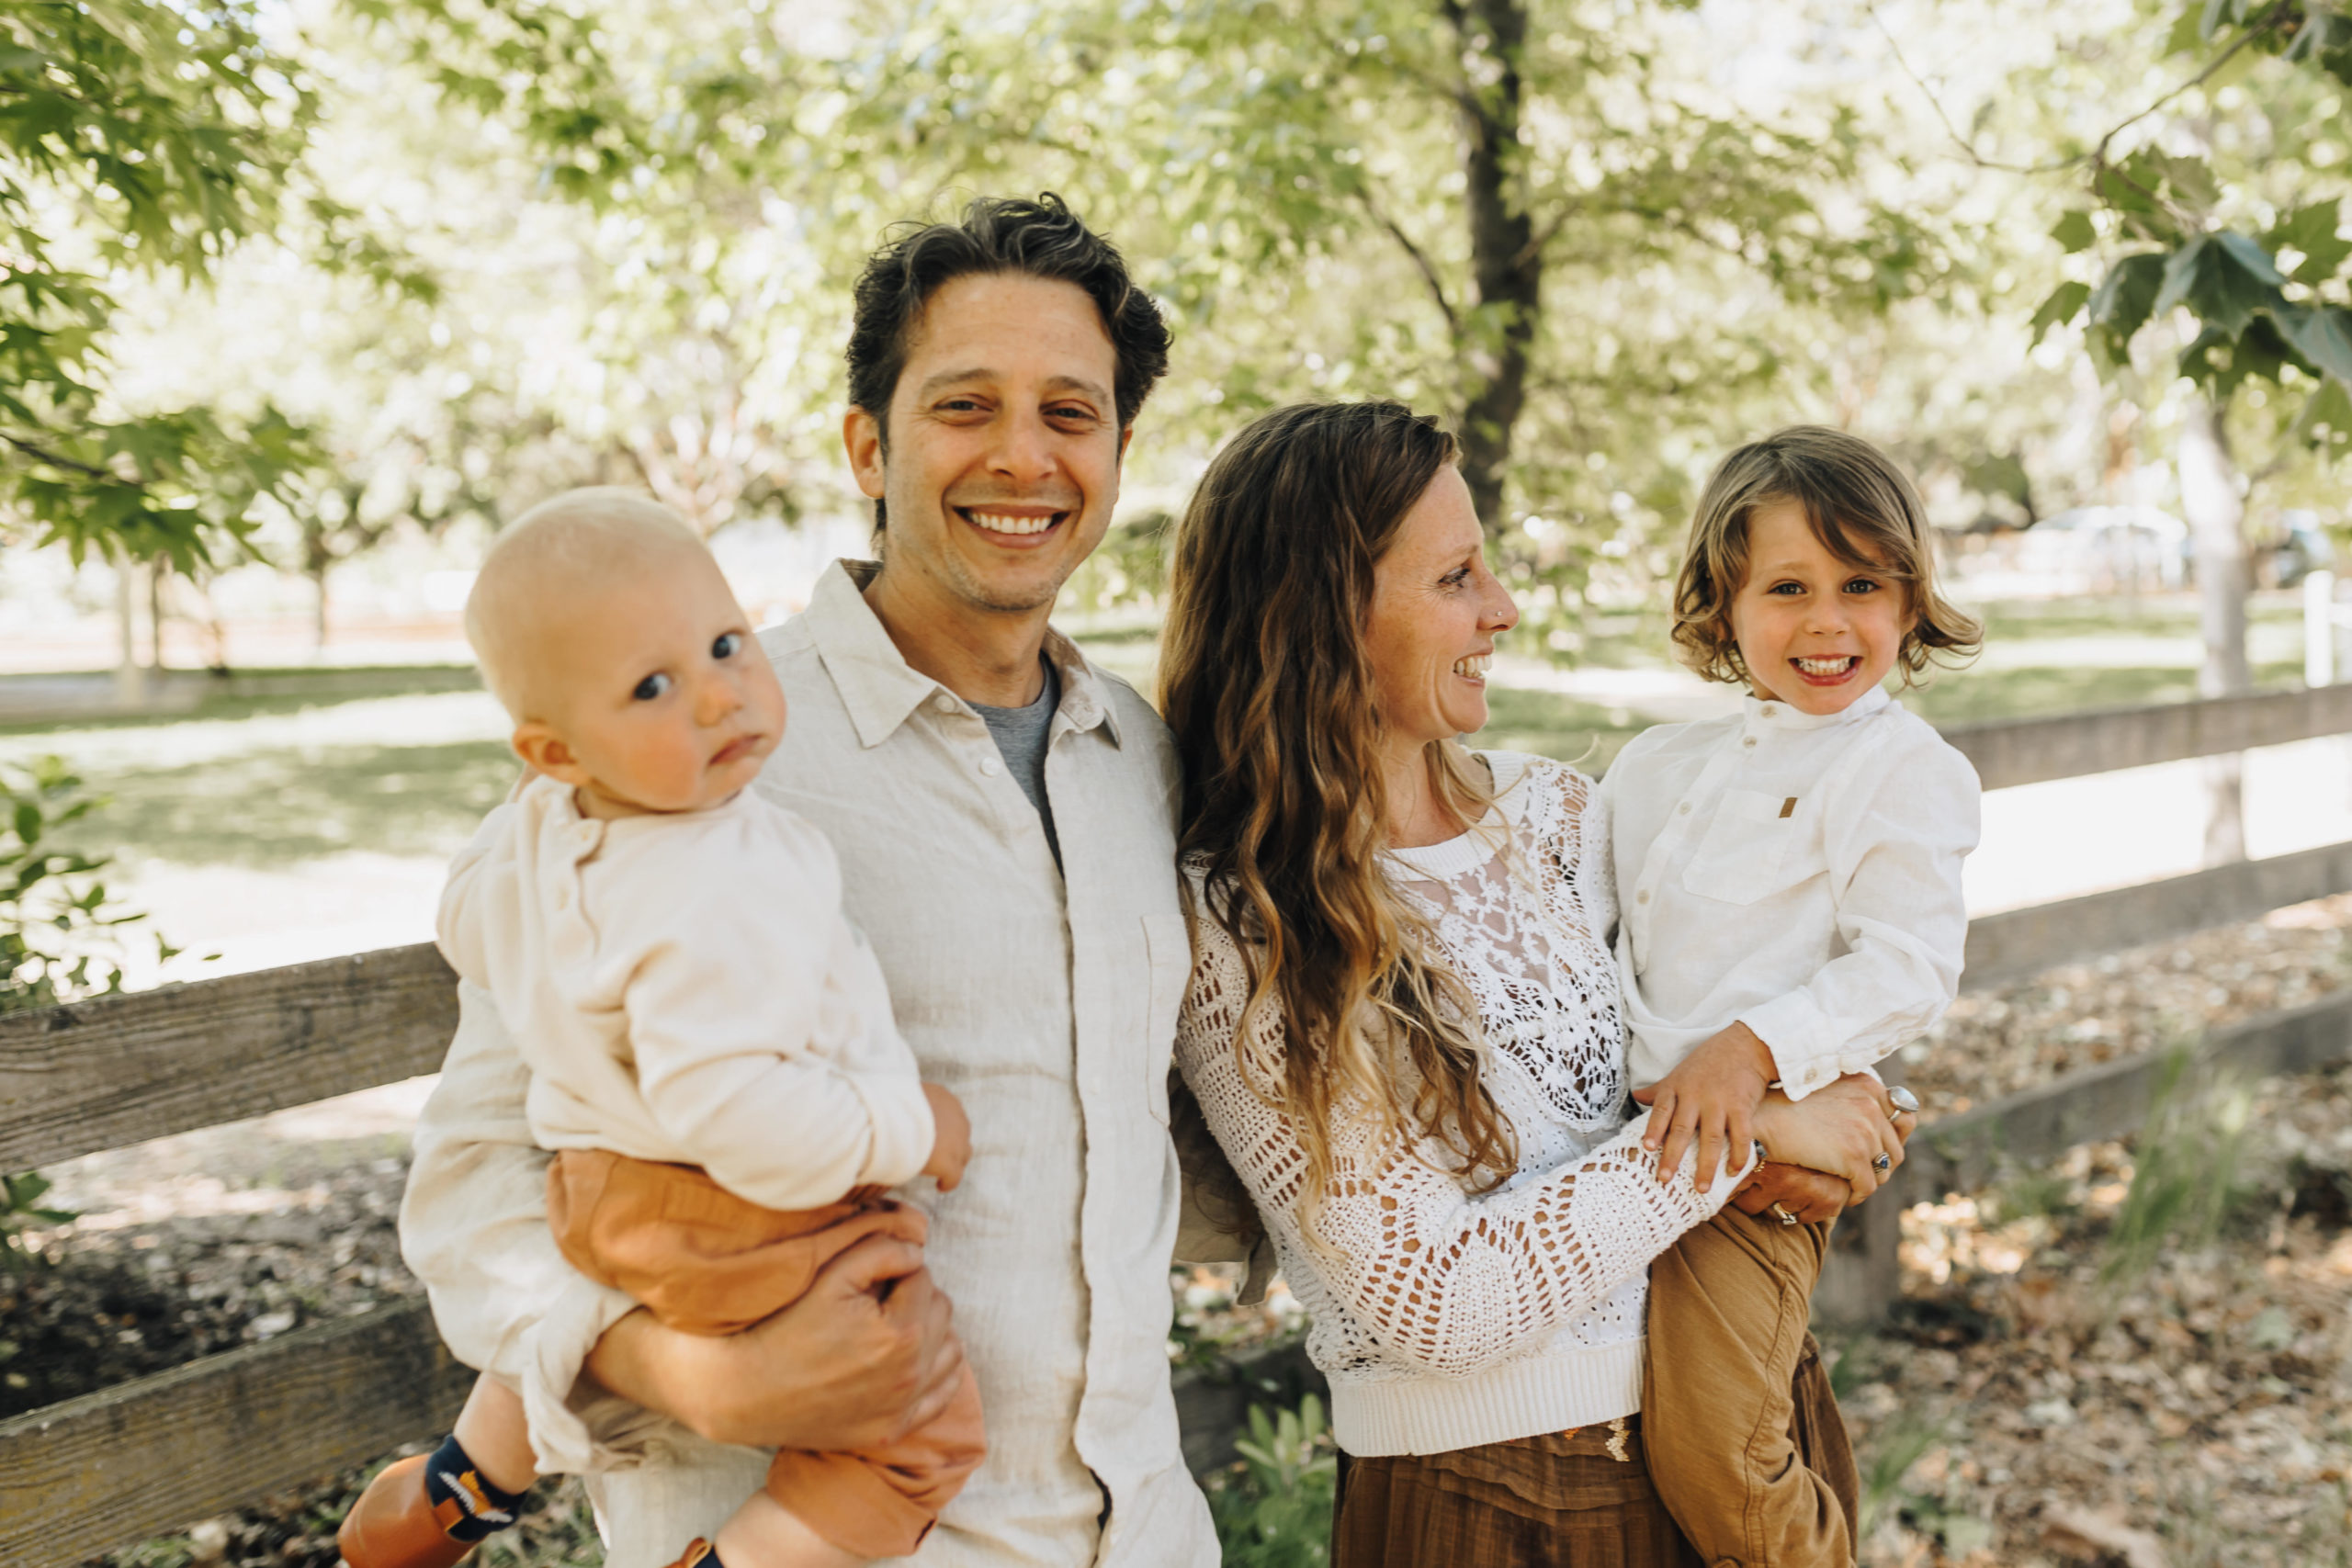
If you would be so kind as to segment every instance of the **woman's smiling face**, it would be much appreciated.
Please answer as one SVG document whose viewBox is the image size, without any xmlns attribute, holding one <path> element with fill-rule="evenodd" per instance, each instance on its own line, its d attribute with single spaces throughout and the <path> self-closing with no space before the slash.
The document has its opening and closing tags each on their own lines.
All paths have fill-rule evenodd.
<svg viewBox="0 0 2352 1568">
<path fill-rule="evenodd" d="M 1878 687 L 1893 669 L 1911 621 L 1905 587 L 1881 569 L 1841 560 L 1815 536 L 1801 503 L 1781 499 L 1758 505 L 1747 519 L 1747 570 L 1729 610 L 1732 631 L 1757 696 L 1783 702 L 1804 713 L 1826 716 L 1840 712 L 1864 694 Z"/>
<path fill-rule="evenodd" d="M 1391 745 L 1411 749 L 1484 728 L 1487 721 L 1487 673 L 1496 637 L 1520 618 L 1512 598 L 1488 569 L 1483 553 L 1483 533 L 1465 483 L 1454 467 L 1442 468 L 1405 518 L 1377 564 L 1364 633 L 1374 682 L 1374 705 L 1385 738 Z"/>
</svg>

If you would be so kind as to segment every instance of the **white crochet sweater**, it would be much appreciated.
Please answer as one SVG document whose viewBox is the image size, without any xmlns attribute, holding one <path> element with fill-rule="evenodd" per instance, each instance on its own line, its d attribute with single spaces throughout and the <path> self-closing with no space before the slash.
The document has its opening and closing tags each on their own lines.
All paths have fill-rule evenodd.
<svg viewBox="0 0 2352 1568">
<path fill-rule="evenodd" d="M 1342 1449 L 1360 1456 L 1440 1452 L 1608 1421 L 1638 1409 L 1648 1261 L 1687 1230 L 1715 1213 L 1747 1170 L 1722 1176 L 1704 1192 L 1693 1190 L 1694 1159 L 1664 1185 L 1638 1146 L 1646 1113 L 1626 1123 L 1623 1033 L 1608 932 L 1615 918 L 1605 823 L 1588 778 L 1547 759 L 1487 753 L 1498 792 L 1498 812 L 1469 833 L 1437 845 L 1392 852 L 1391 875 L 1429 915 L 1443 958 L 1476 999 L 1487 1044 L 1486 1080 L 1518 1140 L 1519 1168 L 1503 1189 L 1473 1197 L 1439 1141 L 1381 1134 L 1371 1114 L 1346 1118 L 1331 1132 L 1335 1179 L 1316 1223 L 1328 1247 L 1309 1247 L 1301 1230 L 1304 1160 L 1292 1122 L 1270 1105 L 1284 1041 L 1278 1007 L 1262 1006 L 1239 1053 L 1234 1035 L 1249 987 L 1242 954 L 1205 914 L 1194 923 L 1196 962 L 1178 1035 L 1177 1059 L 1223 1149 L 1249 1188 L 1275 1242 L 1284 1278 L 1312 1317 L 1308 1353 L 1330 1381 L 1335 1433 Z"/>
</svg>

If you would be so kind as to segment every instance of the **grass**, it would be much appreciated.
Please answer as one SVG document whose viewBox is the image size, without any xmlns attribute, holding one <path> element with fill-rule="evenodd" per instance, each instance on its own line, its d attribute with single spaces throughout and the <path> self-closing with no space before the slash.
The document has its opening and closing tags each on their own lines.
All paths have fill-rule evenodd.
<svg viewBox="0 0 2352 1568">
<path fill-rule="evenodd" d="M 347 850 L 416 856 L 451 853 L 512 781 L 512 765 L 503 745 L 465 739 L 438 744 L 287 744 L 192 763 L 116 761 L 81 771 L 113 803 L 96 822 L 107 849 L 133 858 L 277 868 Z M 2199 653 L 2194 602 L 2179 596 L 2138 602 L 2077 601 L 1993 605 L 1985 613 L 1991 653 L 1975 668 L 1943 672 L 1910 700 L 1938 722 L 1962 722 L 2190 698 Z M 77 732 L 153 731 L 164 756 L 171 726 L 191 720 L 232 720 L 324 709 L 369 698 L 475 690 L 474 672 L 458 666 L 243 671 L 228 679 L 185 675 L 205 686 L 192 708 L 165 717 L 129 716 L 75 721 Z M 1652 718 L 1636 708 L 1605 705 L 1558 693 L 1497 687 L 1490 694 L 1492 718 L 1480 744 L 1559 758 L 1598 772 Z M 1657 616 L 1619 612 L 1590 618 L 1586 656 L 1588 667 L 1658 668 L 1667 662 L 1664 622 Z M 2274 685 L 2292 680 L 2300 666 L 2300 606 L 2284 594 L 2258 598 L 2253 615 L 2258 680 Z M 1088 652 L 1131 679 L 1147 682 L 1155 651 L 1151 627 L 1129 616 L 1086 627 Z M 61 732 L 62 722 L 0 726 L 0 737 Z M 74 736 L 58 734 L 70 761 Z"/>
<path fill-rule="evenodd" d="M 118 855 L 187 863 L 222 863 L 272 869 L 355 849 L 395 855 L 450 854 L 469 838 L 482 816 L 505 796 L 518 766 L 503 743 L 463 740 L 441 745 L 359 746 L 260 750 L 178 767 L 114 771 L 98 782 L 110 801 L 94 820 Z"/>
</svg>

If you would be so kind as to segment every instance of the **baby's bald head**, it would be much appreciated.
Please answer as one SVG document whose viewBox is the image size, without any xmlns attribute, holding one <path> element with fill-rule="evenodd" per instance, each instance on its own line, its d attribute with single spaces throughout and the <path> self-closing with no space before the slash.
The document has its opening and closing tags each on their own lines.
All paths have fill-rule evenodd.
<svg viewBox="0 0 2352 1568">
<path fill-rule="evenodd" d="M 554 719 L 561 705 L 565 644 L 613 591 L 666 570 L 717 569 L 701 539 L 674 513 L 645 496 L 619 487 L 590 487 L 564 492 L 530 510 L 498 536 L 485 559 L 466 604 L 465 629 L 489 686 L 515 722 Z"/>
</svg>

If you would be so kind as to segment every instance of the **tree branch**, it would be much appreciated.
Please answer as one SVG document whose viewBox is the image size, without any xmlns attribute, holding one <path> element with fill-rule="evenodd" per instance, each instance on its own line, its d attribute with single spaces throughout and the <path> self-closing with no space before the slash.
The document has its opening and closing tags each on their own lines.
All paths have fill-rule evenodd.
<svg viewBox="0 0 2352 1568">
<path fill-rule="evenodd" d="M 40 462 L 92 478 L 112 479 L 119 477 L 107 469 L 62 456 L 33 443 L 11 434 L 0 433 L 0 440 Z"/>
<path fill-rule="evenodd" d="M 1390 235 L 1414 263 L 1445 320 L 1451 334 L 1458 339 L 1461 333 L 1461 322 L 1433 262 L 1401 226 L 1383 211 L 1367 186 L 1360 186 L 1356 194 L 1373 220 Z"/>
<path fill-rule="evenodd" d="M 2279 0 L 2269 12 L 2191 77 L 2187 78 L 2134 114 L 2108 130 L 2092 152 L 2037 164 L 2019 164 L 1985 158 L 1976 152 L 1969 139 L 1962 134 L 1928 83 L 1911 65 L 1901 46 L 1873 4 L 1865 7 L 1874 25 L 1884 37 L 1898 66 L 1928 103 L 1951 141 L 1974 165 L 1990 170 L 2031 175 L 2061 173 L 2088 164 L 2111 173 L 2106 152 L 2118 136 L 2210 79 L 2243 49 L 2284 23 L 2293 9 L 2292 0 Z M 2136 190 L 2143 188 L 2134 182 L 2124 180 Z"/>
</svg>

